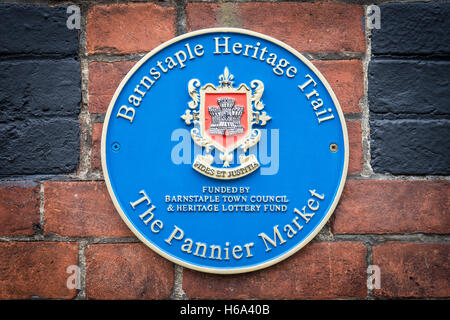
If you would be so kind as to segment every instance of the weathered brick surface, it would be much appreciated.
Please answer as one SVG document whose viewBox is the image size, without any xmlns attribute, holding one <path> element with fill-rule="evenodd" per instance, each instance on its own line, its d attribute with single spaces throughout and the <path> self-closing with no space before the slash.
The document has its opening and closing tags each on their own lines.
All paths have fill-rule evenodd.
<svg viewBox="0 0 450 320">
<path fill-rule="evenodd" d="M 225 4 L 206 4 L 199 2 L 194 2 L 187 5 L 187 26 L 189 31 L 210 27 L 237 26 L 266 34 L 285 42 L 301 52 L 365 52 L 365 39 L 362 31 L 361 20 L 363 16 L 363 6 L 331 2 L 303 3 L 271 3 L 265 2 L 236 4 L 232 6 Z"/>
<path fill-rule="evenodd" d="M 66 23 L 68 16 L 66 12 L 67 7 L 55 7 L 30 5 L 0 4 L 0 54 L 2 58 L 0 62 L 0 132 L 0 175 L 45 174 L 74 172 L 77 167 L 79 144 L 78 132 L 79 128 L 78 117 L 81 99 L 81 88 L 80 65 L 78 61 L 78 30 L 67 28 Z"/>
<path fill-rule="evenodd" d="M 332 232 L 342 234 L 359 234 L 364 233 L 377 234 L 426 233 L 437 233 L 444 234 L 450 232 L 450 185 L 450 181 L 404 181 L 348 180 L 339 204 L 333 216 Z"/>
<path fill-rule="evenodd" d="M 76 293 L 76 289 L 68 289 L 66 283 L 70 274 L 66 273 L 67 267 L 74 265 L 78 265 L 78 243 L 52 242 L 15 242 L 13 243 L 0 243 L 0 299 L 27 299 L 33 296 L 41 298 L 54 299 L 70 299 L 75 297 Z"/>
<path fill-rule="evenodd" d="M 214 275 L 201 273 L 185 269 L 183 276 L 183 288 L 188 298 L 213 299 L 249 299 L 253 298 L 264 299 L 322 299 L 355 297 L 364 298 L 367 292 L 366 285 L 366 264 L 365 259 L 366 251 L 364 246 L 360 243 L 341 242 L 333 243 L 320 243 L 316 242 L 308 245 L 289 259 L 267 269 L 250 273 L 237 275 Z"/>
<path fill-rule="evenodd" d="M 188 32 L 201 29 L 217 27 L 225 27 L 225 25 L 219 26 L 220 23 L 218 13 L 220 9 L 221 4 L 213 3 L 205 3 L 202 5 L 196 2 L 189 2 L 186 7 L 187 30 Z M 238 15 L 237 11 L 238 9 L 237 4 L 228 4 L 229 9 L 229 13 L 230 19 L 235 21 L 239 18 L 235 17 Z M 235 24 L 234 27 L 238 27 Z"/>
<path fill-rule="evenodd" d="M 373 264 L 379 265 L 381 274 L 381 289 L 374 289 L 374 295 L 384 297 L 407 298 L 420 298 L 431 297 L 435 298 L 450 297 L 450 267 L 449 263 L 450 259 L 450 245 L 447 243 L 400 243 L 390 242 L 373 247 Z"/>
<path fill-rule="evenodd" d="M 174 265 L 141 243 L 121 243 L 135 238 L 115 209 L 103 181 L 88 181 L 101 171 L 100 145 L 103 124 L 99 122 L 121 80 L 137 61 L 113 61 L 148 52 L 176 35 L 176 26 L 184 23 L 173 2 L 131 2 L 116 4 L 104 1 L 100 4 L 91 1 L 87 6 L 86 36 L 88 59 L 79 53 L 79 31 L 67 29 L 67 7 L 0 3 L 0 175 L 4 180 L 0 185 L 0 244 L 0 299 L 27 299 L 33 297 L 56 299 L 73 299 L 78 291 L 67 288 L 67 267 L 86 261 L 85 290 L 87 299 L 168 299 L 174 287 Z M 449 244 L 444 241 L 450 230 L 450 182 L 444 179 L 381 180 L 378 174 L 375 180 L 349 178 L 340 202 L 330 222 L 331 232 L 337 237 L 331 242 L 313 242 L 289 258 L 269 268 L 240 275 L 212 275 L 183 268 L 182 287 L 189 299 L 344 299 L 367 298 L 367 258 L 381 269 L 381 288 L 372 290 L 376 298 L 450 298 Z M 371 29 L 371 56 L 368 71 L 368 92 L 371 164 L 375 173 L 399 175 L 448 175 L 450 171 L 450 112 L 449 107 L 450 2 L 381 3 L 381 29 Z M 361 116 L 365 82 L 362 59 L 344 60 L 343 53 L 356 53 L 357 58 L 366 52 L 365 35 L 362 28 L 363 6 L 342 1 L 292 2 L 206 2 L 194 1 L 186 5 L 186 26 L 188 31 L 212 27 L 239 27 L 263 33 L 285 42 L 301 52 L 312 53 L 338 60 L 312 60 L 334 91 L 347 118 L 356 120 L 346 120 L 350 148 L 349 175 L 359 175 L 363 168 Z M 87 92 L 88 112 L 79 117 L 81 100 L 81 75 L 79 59 L 84 59 L 88 67 Z M 339 235 L 364 235 L 375 241 L 364 245 L 357 240 L 342 242 Z M 40 183 L 44 183 L 44 231 L 40 230 Z M 80 152 L 80 122 L 84 124 L 82 166 L 78 167 Z M 58 174 L 57 182 L 50 176 L 15 179 L 28 174 Z M 398 242 L 383 242 L 384 235 L 394 235 Z M 85 250 L 79 251 L 79 238 L 86 242 Z M 366 247 L 371 248 L 372 254 L 367 254 Z M 67 180 L 62 174 L 71 173 Z"/>
<path fill-rule="evenodd" d="M 70 173 L 77 169 L 79 157 L 79 123 L 77 119 L 59 118 L 51 119 L 35 118 L 22 121 L 17 121 L 0 124 L 0 167 L 0 175 L 43 174 Z"/>
<path fill-rule="evenodd" d="M 311 61 L 324 76 L 329 83 L 337 97 L 342 109 L 343 113 L 357 113 L 361 112 L 360 101 L 364 95 L 364 87 L 362 62 L 359 60 L 336 60 L 332 61 L 328 60 L 313 60 Z"/>
<path fill-rule="evenodd" d="M 46 55 L 51 54 L 69 55 L 78 56 L 78 30 L 74 29 L 67 29 L 66 22 L 69 15 L 66 11 L 68 7 L 62 6 L 50 7 L 44 6 L 9 4 L 0 4 L 0 54 L 42 54 Z"/>
<path fill-rule="evenodd" d="M 441 117 L 450 115 L 450 109 L 448 105 L 450 98 L 450 90 L 448 90 L 450 69 L 450 61 L 395 60 L 385 58 L 372 60 L 370 64 L 368 78 L 369 82 L 368 95 L 371 114 L 371 119 L 392 119 Z"/>
<path fill-rule="evenodd" d="M 69 117 L 77 120 L 80 109 L 81 95 L 80 81 L 81 83 L 80 66 L 79 62 L 73 59 L 61 59 L 59 60 L 46 60 L 4 61 L 0 62 L 0 99 L 1 103 L 0 114 L 0 123 L 18 120 L 25 120 L 30 118 L 49 117 Z M 63 130 L 61 134 L 65 134 Z"/>
<path fill-rule="evenodd" d="M 120 61 L 111 63 L 105 62 L 91 62 L 89 65 L 89 85 L 88 89 L 89 95 L 89 113 L 105 113 L 114 94 L 121 81 L 130 70 L 137 62 Z"/>
<path fill-rule="evenodd" d="M 449 20 L 450 4 L 442 2 L 434 3 L 418 2 L 420 3 L 393 3 L 381 5 L 381 28 L 372 30 L 372 54 L 374 54 L 369 67 L 368 84 L 368 95 L 370 111 L 371 153 L 373 172 L 382 173 L 420 175 L 445 175 L 450 173 L 450 157 L 448 139 L 450 129 L 448 101 L 450 97 L 448 88 L 450 67 L 448 60 L 450 49 Z"/>
<path fill-rule="evenodd" d="M 173 6 L 150 3 L 127 3 L 128 4 L 93 5 L 89 8 L 87 26 L 87 49 L 89 53 L 134 53 L 149 52 L 157 46 L 175 36 L 175 10 Z"/>
<path fill-rule="evenodd" d="M 45 203 L 44 207 L 45 213 L 45 224 L 44 228 L 45 234 L 55 234 L 63 236 L 74 236 L 78 237 L 99 236 L 132 236 L 133 234 L 122 220 L 120 216 L 114 207 L 105 185 L 104 181 L 91 181 L 83 182 L 45 182 L 44 187 Z"/>
<path fill-rule="evenodd" d="M 442 120 L 374 120 L 370 122 L 371 164 L 375 173 L 381 173 L 423 175 L 427 174 L 432 175 L 445 175 L 450 173 L 450 144 L 448 143 L 450 134 L 450 120 L 440 119 Z"/>
<path fill-rule="evenodd" d="M 450 14 L 450 3 L 441 1 L 436 3 L 423 2 L 413 3 L 392 3 L 380 5 L 381 13 L 381 29 L 372 29 L 372 53 L 379 54 L 413 54 L 417 53 L 424 54 L 435 54 L 450 53 L 450 21 L 448 18 Z"/>
<path fill-rule="evenodd" d="M 94 169 L 101 169 L 102 166 L 101 161 L 101 140 L 103 125 L 103 123 L 95 123 L 92 128 L 92 138 L 91 159 L 91 168 Z"/>
<path fill-rule="evenodd" d="M 40 188 L 39 184 L 32 181 L 15 181 L 13 182 L 4 182 L 0 183 L 0 236 L 7 236 L 30 235 L 34 234 L 34 227 L 39 224 L 40 216 L 40 198 L 39 196 Z"/>
<path fill-rule="evenodd" d="M 363 167 L 363 160 L 362 139 L 362 135 L 361 122 L 357 120 L 347 120 L 346 122 L 349 140 L 349 161 L 348 174 L 359 174 Z"/>
<path fill-rule="evenodd" d="M 363 15 L 363 6 L 329 2 L 321 2 L 319 3 L 246 3 L 241 5 L 242 21 L 245 28 L 267 34 L 286 42 L 302 52 L 365 52 L 365 41 L 361 26 L 361 19 Z"/>
<path fill-rule="evenodd" d="M 108 244 L 88 245 L 86 252 L 87 275 L 86 280 L 86 293 L 88 299 L 166 299 L 171 293 L 174 281 L 174 271 L 173 264 L 158 255 L 142 244 L 138 243 L 130 244 Z"/>
</svg>

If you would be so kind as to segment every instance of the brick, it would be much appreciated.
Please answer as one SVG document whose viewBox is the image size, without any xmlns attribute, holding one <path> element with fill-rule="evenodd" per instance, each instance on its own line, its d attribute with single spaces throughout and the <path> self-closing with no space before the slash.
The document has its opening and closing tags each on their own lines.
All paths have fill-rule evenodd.
<svg viewBox="0 0 450 320">
<path fill-rule="evenodd" d="M 0 62 L 0 100 L 2 104 L 0 110 L 0 122 L 7 122 L 17 120 L 23 120 L 31 118 L 46 117 L 69 117 L 76 120 L 80 111 L 81 95 L 81 85 L 80 66 L 79 62 L 73 59 L 61 59 L 59 60 L 32 60 L 6 61 Z"/>
<path fill-rule="evenodd" d="M 45 234 L 56 234 L 62 236 L 84 237 L 93 236 L 108 236 L 112 237 L 133 236 L 132 232 L 127 227 L 114 207 L 105 185 L 103 181 L 93 181 L 83 182 L 45 182 L 44 187 L 45 205 L 44 203 L 45 217 L 45 224 L 44 228 Z"/>
<path fill-rule="evenodd" d="M 379 58 L 381 59 L 374 59 L 370 62 L 368 78 L 368 97 L 371 115 L 371 119 L 391 119 L 435 117 L 448 117 L 450 114 L 450 109 L 447 104 L 450 99 L 450 92 L 448 89 L 448 82 L 450 71 L 450 61 L 444 61 L 397 60 Z"/>
<path fill-rule="evenodd" d="M 87 30 L 87 47 L 88 53 L 109 53 L 113 54 L 124 53 L 134 53 L 149 52 L 157 46 L 166 41 L 174 37 L 176 32 L 175 23 L 176 12 L 173 6 L 154 4 L 156 3 L 128 3 L 126 4 L 98 5 L 91 6 L 88 11 Z"/>
<path fill-rule="evenodd" d="M 105 113 L 114 94 L 121 81 L 136 63 L 136 62 L 121 61 L 112 63 L 104 62 L 93 62 L 89 63 L 89 82 L 88 86 L 89 96 L 89 113 Z"/>
<path fill-rule="evenodd" d="M 341 242 L 330 243 L 316 242 L 308 245 L 289 259 L 263 270 L 250 273 L 234 275 L 217 275 L 202 273 L 185 269 L 183 275 L 183 288 L 188 298 L 211 299 L 322 299 L 364 298 L 367 292 L 366 285 L 366 265 L 365 258 L 366 252 L 365 248 L 361 243 Z"/>
<path fill-rule="evenodd" d="M 243 3 L 223 8 L 224 4 L 207 4 L 194 2 L 187 5 L 187 27 L 189 31 L 211 27 L 221 27 L 230 25 L 235 26 L 239 25 L 244 28 L 266 34 L 287 43 L 301 52 L 365 52 L 365 39 L 362 27 L 361 20 L 364 14 L 362 6 L 342 3 L 269 3 L 265 2 L 251 3 Z"/>
<path fill-rule="evenodd" d="M 86 293 L 88 299 L 165 299 L 170 295 L 174 282 L 174 269 L 173 264 L 158 255 L 144 245 L 139 243 L 132 243 L 130 244 L 110 244 L 88 245 L 86 252 L 86 263 L 87 267 L 86 284 Z"/>
<path fill-rule="evenodd" d="M 101 159 L 101 139 L 102 133 L 103 123 L 96 123 L 93 125 L 92 132 L 92 139 L 91 160 L 91 168 L 94 169 L 100 169 L 102 168 Z"/>
<path fill-rule="evenodd" d="M 9 236 L 30 235 L 34 235 L 34 227 L 39 224 L 40 218 L 40 195 L 39 197 L 40 185 L 32 181 L 15 181 L 13 182 L 4 182 L 0 183 L 0 236 Z"/>
<path fill-rule="evenodd" d="M 364 160 L 362 146 L 362 136 L 361 121 L 355 120 L 347 120 L 346 122 L 349 140 L 349 161 L 348 174 L 359 174 L 363 167 L 363 162 Z"/>
<path fill-rule="evenodd" d="M 381 280 L 381 284 L 380 289 L 374 289 L 374 295 L 381 297 L 410 298 L 437 298 L 450 297 L 450 283 L 449 279 L 450 271 L 449 259 L 450 255 L 450 245 L 447 243 L 401 243 L 389 242 L 373 247 L 373 264 L 380 266 Z"/>
<path fill-rule="evenodd" d="M 69 173 L 75 171 L 78 165 L 80 140 L 79 135 L 79 124 L 78 120 L 65 118 L 49 119 L 36 118 L 23 121 L 16 121 L 5 124 L 0 124 L 0 135 L 2 138 L 0 141 L 0 175 L 43 174 Z"/>
<path fill-rule="evenodd" d="M 450 207 L 450 181 L 403 181 L 399 180 L 393 181 L 367 180 L 348 180 L 338 207 L 333 215 L 332 232 L 339 234 L 382 234 L 425 233 L 434 233 L 445 234 L 450 232 L 450 221 L 448 214 Z"/>
<path fill-rule="evenodd" d="M 29 54 L 34 54 L 38 55 L 47 54 L 56 54 L 78 56 L 78 30 L 74 29 L 67 29 L 66 22 L 69 16 L 66 6 L 58 6 L 54 7 L 44 6 L 8 4 L 0 4 L 0 54 L 4 55 Z M 15 90 L 17 93 L 21 90 Z"/>
<path fill-rule="evenodd" d="M 50 299 L 70 299 L 75 297 L 76 293 L 76 289 L 67 289 L 67 280 L 70 274 L 66 273 L 67 267 L 74 265 L 78 265 L 78 244 L 74 243 L 56 242 L 52 243 L 46 242 L 14 242 L 10 243 L 0 243 L 0 299 L 28 299 L 32 297 L 36 297 Z"/>
<path fill-rule="evenodd" d="M 450 52 L 450 21 L 448 18 L 450 15 L 450 3 L 446 2 L 429 3 L 421 2 L 416 3 L 392 3 L 380 5 L 381 15 L 381 29 L 372 29 L 372 34 L 371 41 L 373 54 L 441 54 Z"/>
<path fill-rule="evenodd" d="M 189 2 L 186 7 L 187 30 L 191 31 L 208 28 L 217 27 L 223 27 L 226 25 L 220 25 L 219 20 L 218 12 L 220 11 L 221 4 L 213 3 L 205 3 Z M 237 5 L 233 4 L 230 8 L 232 9 L 230 15 L 237 15 Z"/>
<path fill-rule="evenodd" d="M 312 62 L 324 76 L 332 88 L 339 102 L 344 113 L 361 113 L 360 101 L 364 95 L 364 89 L 363 82 L 364 84 L 362 62 L 359 60 L 335 60 L 331 61 L 319 60 L 313 60 Z"/>
<path fill-rule="evenodd" d="M 450 173 L 450 145 L 447 140 L 450 135 L 450 120 L 398 120 L 392 121 L 386 120 L 372 120 L 370 124 L 371 165 L 375 173 L 380 173 L 424 175 L 446 175 Z"/>
</svg>

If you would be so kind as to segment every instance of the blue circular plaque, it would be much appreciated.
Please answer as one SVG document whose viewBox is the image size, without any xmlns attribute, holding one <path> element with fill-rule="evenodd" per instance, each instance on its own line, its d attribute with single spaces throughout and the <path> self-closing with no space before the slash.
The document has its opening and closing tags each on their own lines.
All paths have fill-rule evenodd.
<svg viewBox="0 0 450 320">
<path fill-rule="evenodd" d="M 215 273 L 242 273 L 270 266 L 288 257 L 306 245 L 322 228 L 336 207 L 345 182 L 348 163 L 348 140 L 344 118 L 337 99 L 323 76 L 306 58 L 289 46 L 268 36 L 246 30 L 230 28 L 217 28 L 197 31 L 180 36 L 159 46 L 140 60 L 123 79 L 110 104 L 104 123 L 102 139 L 102 163 L 105 180 L 114 205 L 125 222 L 138 238 L 156 252 L 177 264 L 201 271 Z"/>
</svg>

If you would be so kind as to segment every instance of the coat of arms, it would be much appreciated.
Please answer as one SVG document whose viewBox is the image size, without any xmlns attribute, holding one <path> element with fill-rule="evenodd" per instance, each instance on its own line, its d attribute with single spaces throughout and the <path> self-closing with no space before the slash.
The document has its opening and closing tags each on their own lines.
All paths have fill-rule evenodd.
<svg viewBox="0 0 450 320">
<path fill-rule="evenodd" d="M 191 79 L 188 84 L 188 91 L 192 100 L 188 104 L 188 108 L 181 117 L 187 125 L 195 125 L 191 130 L 191 136 L 194 142 L 204 149 L 204 154 L 197 156 L 194 161 L 193 168 L 204 175 L 219 179 L 232 179 L 244 176 L 256 170 L 259 166 L 259 162 L 253 154 L 246 155 L 248 149 L 259 142 L 261 134 L 260 130 L 252 127 L 255 125 L 263 126 L 272 118 L 263 111 L 264 105 L 261 100 L 264 89 L 263 83 L 259 80 L 253 80 L 250 84 L 251 89 L 245 84 L 240 84 L 238 88 L 233 87 L 233 77 L 226 66 L 223 74 L 219 76 L 219 87 L 209 83 L 201 87 L 199 79 Z M 235 148 L 240 148 L 242 152 L 235 166 L 231 166 Z M 219 152 L 219 159 L 223 162 L 221 166 L 214 163 L 213 149 Z M 196 91 L 200 87 L 200 92 Z"/>
</svg>

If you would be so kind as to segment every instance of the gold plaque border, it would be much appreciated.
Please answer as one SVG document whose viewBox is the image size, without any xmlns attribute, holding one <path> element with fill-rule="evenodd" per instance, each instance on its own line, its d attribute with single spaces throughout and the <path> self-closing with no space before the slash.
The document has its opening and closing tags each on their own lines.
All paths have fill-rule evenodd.
<svg viewBox="0 0 450 320">
<path fill-rule="evenodd" d="M 349 156 L 349 148 L 347 128 L 343 113 L 335 94 L 324 77 L 312 63 L 296 50 L 290 46 L 272 37 L 253 31 L 237 28 L 209 28 L 195 31 L 178 36 L 160 45 L 148 53 L 134 65 L 121 82 L 119 86 L 116 90 L 108 108 L 103 126 L 101 144 L 101 152 L 102 168 L 105 181 L 107 188 L 116 209 L 126 224 L 137 237 L 141 241 L 157 253 L 167 259 L 179 265 L 202 272 L 218 274 L 233 274 L 244 273 L 262 269 L 273 265 L 289 257 L 298 251 L 311 241 L 320 231 L 329 219 L 336 207 L 341 196 L 345 183 L 347 175 Z M 345 150 L 345 155 L 344 166 L 339 187 L 333 202 L 329 210 L 321 222 L 309 236 L 293 248 L 279 256 L 263 263 L 252 266 L 237 268 L 221 268 L 205 267 L 188 263 L 168 254 L 145 238 L 130 222 L 120 206 L 112 188 L 107 167 L 105 146 L 109 120 L 116 101 L 124 86 L 130 78 L 147 60 L 160 51 L 172 44 L 184 39 L 196 36 L 216 32 L 224 32 L 248 35 L 258 37 L 271 42 L 285 49 L 297 57 L 310 68 L 325 86 L 333 101 L 337 110 L 343 131 Z"/>
</svg>

